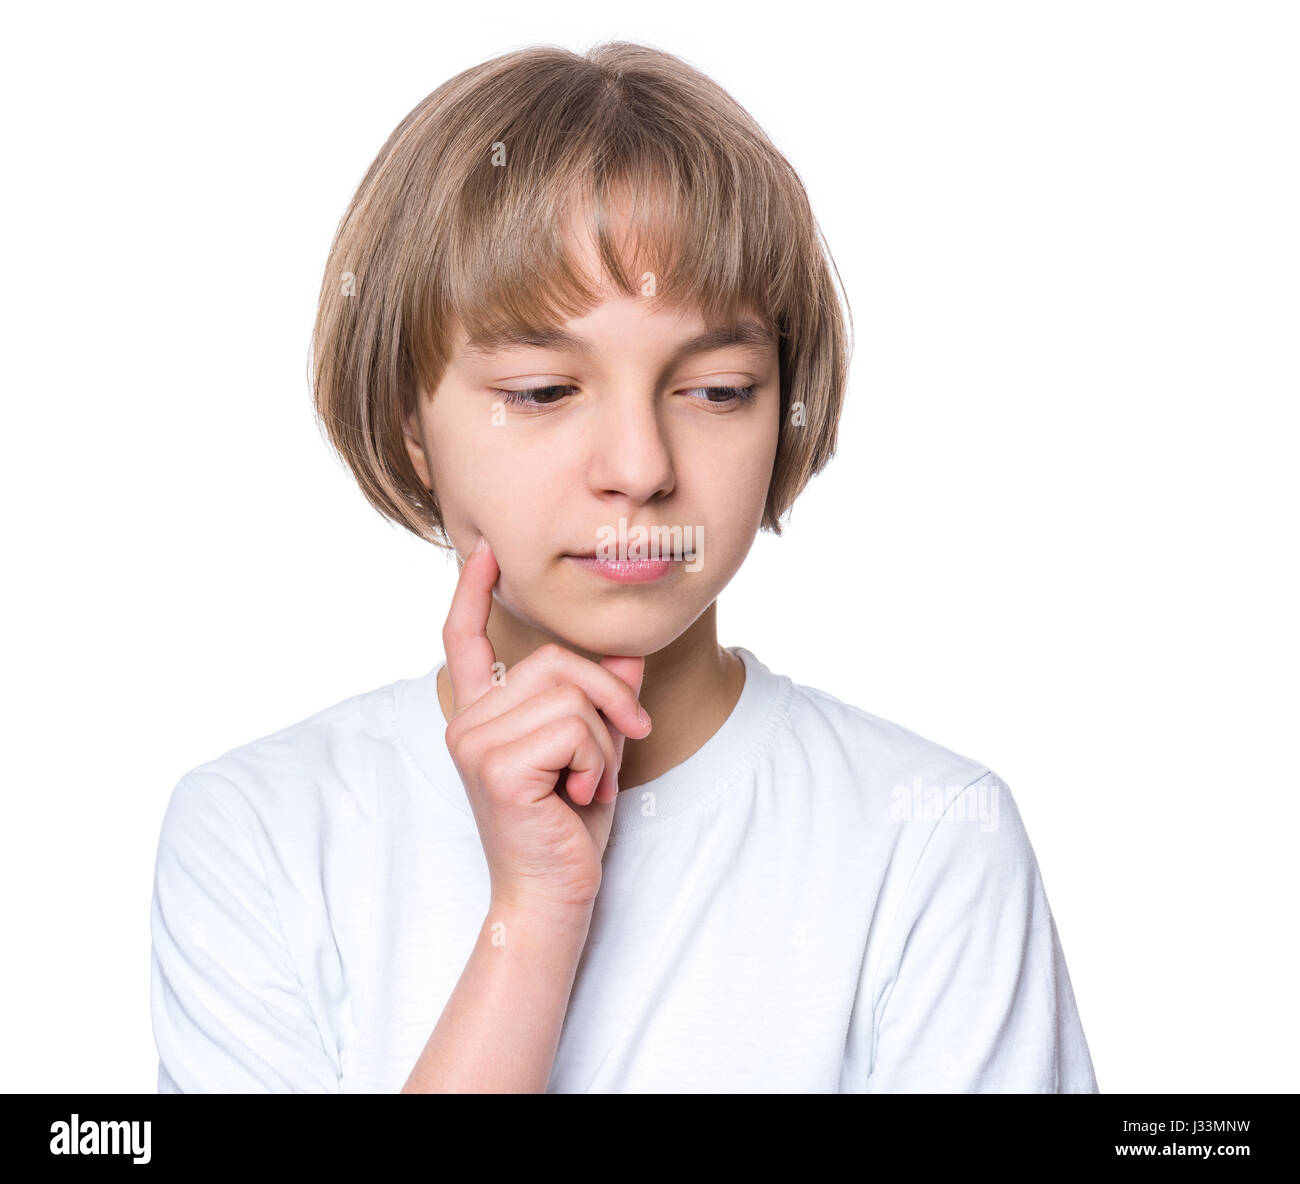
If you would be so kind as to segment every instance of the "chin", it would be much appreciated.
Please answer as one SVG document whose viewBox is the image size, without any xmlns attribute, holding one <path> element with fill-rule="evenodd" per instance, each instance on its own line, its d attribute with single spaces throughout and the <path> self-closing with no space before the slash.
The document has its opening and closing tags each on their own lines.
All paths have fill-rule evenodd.
<svg viewBox="0 0 1300 1184">
<path fill-rule="evenodd" d="M 647 656 L 667 647 L 684 631 L 684 626 L 679 628 L 677 622 L 659 622 L 648 619 L 648 614 L 642 613 L 640 620 L 621 623 L 611 623 L 604 627 L 588 622 L 558 622 L 550 631 L 565 645 L 575 650 L 597 655 Z"/>
</svg>

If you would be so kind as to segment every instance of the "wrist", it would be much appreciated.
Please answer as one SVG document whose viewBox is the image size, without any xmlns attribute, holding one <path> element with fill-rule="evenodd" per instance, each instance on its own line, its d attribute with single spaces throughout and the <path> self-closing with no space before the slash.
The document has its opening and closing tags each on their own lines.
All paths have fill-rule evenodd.
<svg viewBox="0 0 1300 1184">
<path fill-rule="evenodd" d="M 594 908 L 594 898 L 589 901 L 560 901 L 536 897 L 518 897 L 508 894 L 493 893 L 490 899 L 487 920 L 488 924 L 500 922 L 565 930 L 586 930 Z"/>
</svg>

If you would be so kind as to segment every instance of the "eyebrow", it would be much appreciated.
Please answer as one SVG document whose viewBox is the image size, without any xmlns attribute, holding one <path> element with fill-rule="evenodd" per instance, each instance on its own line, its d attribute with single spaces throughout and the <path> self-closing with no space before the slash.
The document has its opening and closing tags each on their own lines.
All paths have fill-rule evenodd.
<svg viewBox="0 0 1300 1184">
<path fill-rule="evenodd" d="M 516 326 L 474 336 L 463 348 L 464 354 L 471 358 L 481 359 L 507 348 L 534 348 L 592 356 L 597 349 L 591 341 L 560 328 Z M 709 329 L 683 342 L 674 352 L 667 365 L 672 366 L 689 356 L 732 346 L 765 347 L 777 344 L 777 337 L 772 329 L 751 318 L 746 318 L 732 324 Z"/>
</svg>

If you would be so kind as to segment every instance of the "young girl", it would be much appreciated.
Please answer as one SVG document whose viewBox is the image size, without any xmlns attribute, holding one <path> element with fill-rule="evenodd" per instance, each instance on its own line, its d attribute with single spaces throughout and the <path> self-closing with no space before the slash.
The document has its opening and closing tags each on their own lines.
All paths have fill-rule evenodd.
<svg viewBox="0 0 1300 1184">
<path fill-rule="evenodd" d="M 582 56 L 554 47 L 509 53 L 451 78 L 402 120 L 369 169 L 341 224 L 329 258 L 313 343 L 315 398 L 323 424 L 371 503 L 392 520 L 456 554 L 461 572 L 443 631 L 444 658 L 423 676 L 370 690 L 192 769 L 175 787 L 160 833 L 152 914 L 152 1001 L 161 1091 L 433 1091 L 1093 1092 L 1098 1087 L 1033 849 L 1007 787 L 989 768 L 769 669 L 748 649 L 718 646 L 715 603 L 763 527 L 771 531 L 834 451 L 850 351 L 827 255 L 798 177 L 747 114 L 714 83 L 672 55 L 616 42 Z"/>
</svg>

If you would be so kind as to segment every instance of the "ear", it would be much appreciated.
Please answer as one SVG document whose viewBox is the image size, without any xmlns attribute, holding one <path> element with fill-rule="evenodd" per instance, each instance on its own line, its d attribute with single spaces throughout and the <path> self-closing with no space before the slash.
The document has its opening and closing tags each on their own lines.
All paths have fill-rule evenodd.
<svg viewBox="0 0 1300 1184">
<path fill-rule="evenodd" d="M 427 489 L 432 486 L 431 467 L 424 444 L 417 409 L 412 409 L 403 416 L 403 436 L 405 445 L 414 468 L 423 486 Z"/>
</svg>

